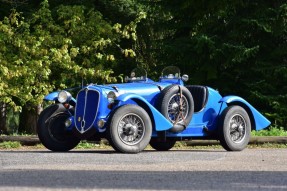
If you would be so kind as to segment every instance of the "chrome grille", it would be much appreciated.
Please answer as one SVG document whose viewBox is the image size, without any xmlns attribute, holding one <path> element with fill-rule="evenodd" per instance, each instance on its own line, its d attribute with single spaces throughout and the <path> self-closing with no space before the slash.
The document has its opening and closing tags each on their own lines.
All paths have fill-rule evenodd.
<svg viewBox="0 0 287 191">
<path fill-rule="evenodd" d="M 78 93 L 77 97 L 77 101 L 75 115 L 75 125 L 79 132 L 83 133 L 90 129 L 93 125 L 96 119 L 98 111 L 99 101 L 99 93 L 97 90 L 93 90 L 86 88 L 85 88 Z"/>
</svg>

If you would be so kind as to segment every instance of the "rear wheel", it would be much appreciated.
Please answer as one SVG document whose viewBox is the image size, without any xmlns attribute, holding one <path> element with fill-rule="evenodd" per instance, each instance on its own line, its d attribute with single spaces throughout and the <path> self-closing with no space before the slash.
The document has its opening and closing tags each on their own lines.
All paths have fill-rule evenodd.
<svg viewBox="0 0 287 191">
<path fill-rule="evenodd" d="M 251 124 L 250 119 L 248 114 L 242 107 L 238 106 L 230 106 L 225 109 L 222 114 L 221 119 L 221 123 L 222 127 L 220 131 L 220 142 L 224 149 L 228 151 L 240 151 L 244 149 L 247 145 L 250 139 L 251 129 Z"/>
<path fill-rule="evenodd" d="M 146 111 L 142 108 L 136 105 L 124 105 L 116 110 L 112 116 L 109 125 L 108 130 L 107 128 L 109 134 L 108 138 L 112 147 L 117 151 L 128 153 L 137 153 L 145 149 L 149 142 L 151 138 L 152 130 L 152 126 L 150 118 Z"/>
<path fill-rule="evenodd" d="M 54 151 L 68 151 L 72 149 L 77 146 L 80 141 L 80 139 L 74 136 L 73 136 L 71 132 L 66 130 L 65 123 L 66 119 L 67 119 L 71 116 L 66 108 L 61 104 L 55 104 L 48 107 L 40 114 L 39 119 L 37 125 L 37 130 L 38 136 L 43 145 L 48 149 Z"/>
<path fill-rule="evenodd" d="M 164 141 L 163 141 L 156 139 L 151 139 L 150 144 L 150 146 L 154 149 L 158 151 L 167 151 L 169 150 L 175 145 L 176 141 L 175 139 L 171 139 L 169 138 L 168 140 L 168 138 Z"/>
</svg>

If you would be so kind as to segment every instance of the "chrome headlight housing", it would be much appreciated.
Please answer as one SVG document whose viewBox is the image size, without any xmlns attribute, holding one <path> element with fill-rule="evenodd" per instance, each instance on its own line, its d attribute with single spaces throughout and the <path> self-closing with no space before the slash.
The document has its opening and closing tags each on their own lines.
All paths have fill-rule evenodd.
<svg viewBox="0 0 287 191">
<path fill-rule="evenodd" d="M 63 90 L 59 92 L 58 95 L 58 101 L 61 103 L 67 103 L 72 99 L 72 95 L 68 92 L 64 90 Z"/>
<path fill-rule="evenodd" d="M 114 101 L 118 96 L 116 92 L 112 91 L 111 91 L 107 94 L 108 102 L 110 103 L 114 103 Z"/>
</svg>

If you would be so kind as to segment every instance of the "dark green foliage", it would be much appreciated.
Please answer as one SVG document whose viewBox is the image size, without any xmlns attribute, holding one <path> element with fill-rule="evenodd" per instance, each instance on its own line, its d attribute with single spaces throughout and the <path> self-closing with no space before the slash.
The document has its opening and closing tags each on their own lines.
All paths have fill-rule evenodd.
<svg viewBox="0 0 287 191">
<path fill-rule="evenodd" d="M 286 113 L 287 103 L 286 98 L 287 94 L 287 90 L 286 86 L 287 78 L 286 68 L 287 64 L 287 7 L 286 1 L 203 1 L 182 1 L 157 1 L 156 5 L 158 8 L 156 12 L 148 18 L 153 21 L 151 27 L 158 37 L 152 45 L 154 49 L 150 55 L 154 55 L 158 67 L 162 65 L 178 65 L 184 72 L 190 74 L 191 84 L 205 84 L 219 89 L 223 95 L 230 94 L 236 94 L 246 99 L 268 117 L 272 122 L 286 127 L 287 121 Z M 154 6 L 154 1 L 149 1 L 149 6 Z M 157 15 L 157 21 L 154 21 L 153 15 Z"/>
</svg>

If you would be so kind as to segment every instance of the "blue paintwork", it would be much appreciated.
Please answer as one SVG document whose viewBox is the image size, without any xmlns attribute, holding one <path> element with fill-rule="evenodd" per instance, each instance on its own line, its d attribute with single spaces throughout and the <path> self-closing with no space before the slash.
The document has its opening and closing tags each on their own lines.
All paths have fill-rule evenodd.
<svg viewBox="0 0 287 191">
<path fill-rule="evenodd" d="M 201 137 L 208 136 L 208 134 L 204 130 L 205 126 L 211 132 L 216 130 L 217 126 L 218 119 L 221 113 L 227 106 L 226 104 L 218 102 L 222 97 L 217 91 L 211 88 L 208 88 L 208 91 L 209 95 L 208 100 L 205 106 L 201 111 L 194 113 L 194 114 L 191 121 L 185 130 L 181 132 L 176 134 L 172 133 L 168 133 L 169 136 L 174 137 Z"/>
<path fill-rule="evenodd" d="M 57 99 L 59 91 L 55 92 L 53 92 L 49 94 L 44 97 L 44 100 L 49 101 L 55 101 L 59 100 Z"/>
<path fill-rule="evenodd" d="M 260 130 L 270 125 L 272 123 L 267 119 L 259 112 L 250 104 L 247 101 L 240 97 L 236 96 L 226 96 L 219 101 L 222 102 L 223 102 L 229 105 L 238 103 L 238 102 L 243 104 L 247 107 L 248 107 L 252 114 L 252 116 L 255 122 L 255 126 L 254 129 L 256 130 Z"/>
<path fill-rule="evenodd" d="M 155 130 L 158 131 L 162 131 L 170 129 L 173 126 L 171 122 L 170 122 L 152 105 L 144 98 L 143 97 L 136 94 L 130 93 L 126 94 L 124 94 L 118 97 L 117 100 L 120 101 L 119 105 L 125 105 L 123 104 L 129 103 L 130 100 L 132 100 L 136 103 L 140 105 L 142 105 L 144 104 L 150 111 L 152 113 L 151 118 L 154 122 L 155 124 Z"/>
<path fill-rule="evenodd" d="M 218 131 L 219 128 L 223 128 L 218 125 L 220 116 L 224 109 L 231 105 L 239 105 L 244 107 L 248 112 L 250 119 L 254 121 L 254 129 L 259 130 L 265 128 L 270 125 L 270 122 L 252 106 L 245 100 L 237 96 L 230 96 L 222 97 L 219 92 L 209 87 L 208 88 L 208 100 L 205 106 L 201 111 L 194 113 L 191 121 L 183 131 L 178 133 L 173 133 L 168 131 L 173 125 L 154 107 L 161 90 L 172 84 L 184 85 L 183 81 L 179 78 L 169 79 L 161 77 L 158 83 L 147 78 L 146 80 L 138 81 L 132 81 L 129 83 L 118 84 L 98 85 L 92 84 L 81 89 L 78 94 L 76 99 L 71 100 L 76 104 L 75 111 L 75 115 L 71 117 L 72 125 L 66 129 L 71 130 L 75 128 L 79 133 L 84 134 L 90 129 L 93 128 L 98 132 L 105 132 L 106 126 L 99 128 L 96 123 L 101 119 L 108 122 L 109 121 L 111 112 L 124 105 L 129 104 L 136 104 L 145 109 L 149 115 L 153 125 L 153 132 L 152 136 L 157 136 L 157 132 L 162 131 L 166 131 L 166 137 L 192 138 L 194 137 L 209 138 L 210 133 Z M 118 96 L 113 104 L 109 103 L 107 96 L 110 91 L 115 92 Z M 45 100 L 53 101 L 57 101 L 58 92 L 53 92 L 44 97 Z"/>
<path fill-rule="evenodd" d="M 53 92 L 49 94 L 44 97 L 44 100 L 49 101 L 58 101 L 58 97 L 59 91 L 55 91 L 57 92 Z M 72 97 L 71 101 L 75 103 L 76 103 L 76 99 Z"/>
<path fill-rule="evenodd" d="M 164 78 L 160 78 L 159 81 L 160 83 L 164 83 L 175 84 L 184 85 L 183 81 L 180 79 L 172 79 Z"/>
</svg>

